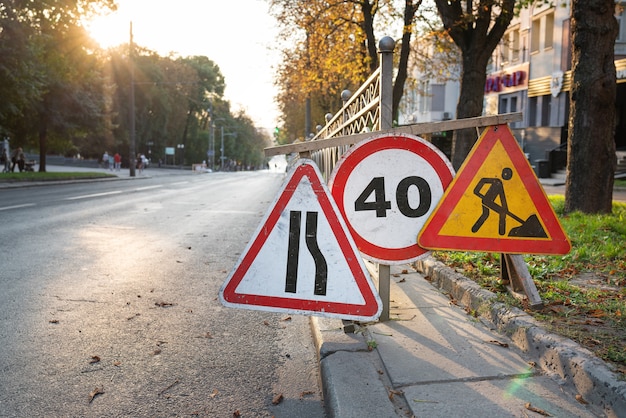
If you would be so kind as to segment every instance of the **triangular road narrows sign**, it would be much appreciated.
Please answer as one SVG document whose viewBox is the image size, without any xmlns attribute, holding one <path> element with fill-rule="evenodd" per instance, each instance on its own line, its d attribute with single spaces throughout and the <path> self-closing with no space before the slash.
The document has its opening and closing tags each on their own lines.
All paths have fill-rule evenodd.
<svg viewBox="0 0 626 418">
<path fill-rule="evenodd" d="M 310 160 L 301 158 L 290 172 L 273 203 L 237 263 L 220 290 L 220 300 L 225 306 L 270 311 L 317 315 L 364 321 L 377 319 L 382 309 L 382 303 L 356 246 L 338 209 L 315 164 Z"/>
<path fill-rule="evenodd" d="M 508 126 L 504 124 L 488 127 L 479 138 L 435 209 L 420 232 L 418 242 L 422 247 L 430 249 L 497 252 L 519 254 L 566 254 L 572 248 L 541 185 Z"/>
</svg>

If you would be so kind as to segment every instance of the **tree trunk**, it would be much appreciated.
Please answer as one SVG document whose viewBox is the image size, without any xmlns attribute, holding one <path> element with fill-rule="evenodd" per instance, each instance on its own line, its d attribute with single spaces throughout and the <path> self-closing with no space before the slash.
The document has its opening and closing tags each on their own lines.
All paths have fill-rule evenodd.
<svg viewBox="0 0 626 418">
<path fill-rule="evenodd" d="M 572 5 L 572 80 L 570 92 L 570 105 L 567 176 L 566 183 L 565 211 L 570 212 L 578 210 L 587 213 L 610 213 L 612 209 L 612 193 L 616 166 L 615 133 L 616 70 L 614 63 L 614 46 L 618 28 L 614 13 L 614 0 L 573 0 Z"/>
<path fill-rule="evenodd" d="M 40 158 L 39 165 L 39 172 L 46 172 L 46 166 L 47 144 L 47 124 L 45 116 L 40 116 L 39 129 L 38 135 L 39 137 L 39 154 Z"/>
<path fill-rule="evenodd" d="M 393 87 L 392 108 L 392 118 L 394 121 L 398 121 L 399 106 L 404 92 L 404 88 L 408 75 L 408 64 L 411 47 L 410 43 L 411 39 L 413 22 L 416 12 L 421 4 L 421 0 L 414 3 L 414 0 L 406 0 L 403 18 L 403 22 L 404 28 L 402 36 L 400 55 L 396 78 L 395 79 Z"/>
<path fill-rule="evenodd" d="M 486 80 L 486 63 L 476 59 L 476 56 L 472 54 L 463 54 L 463 71 L 461 79 L 460 95 L 456 111 L 458 120 L 459 119 L 481 116 L 483 107 L 484 88 Z M 455 170 L 458 170 L 471 150 L 478 137 L 476 129 L 463 129 L 454 131 L 453 137 L 452 156 L 452 163 Z"/>
<path fill-rule="evenodd" d="M 454 1 L 444 0 L 434 0 L 445 28 L 461 51 L 463 66 L 461 80 L 459 101 L 457 105 L 457 119 L 481 116 L 482 112 L 487 65 L 493 51 L 500 41 L 512 18 L 516 0 L 502 0 L 498 2 L 491 0 L 458 0 Z M 459 169 L 477 139 L 476 132 L 472 129 L 456 130 L 453 135 L 452 158 L 452 163 L 455 170 Z"/>
<path fill-rule="evenodd" d="M 377 7 L 373 4 L 368 0 L 364 0 L 360 2 L 363 19 L 362 28 L 366 36 L 368 56 L 370 60 L 369 63 L 369 74 L 372 74 L 378 67 L 379 63 L 378 52 L 374 30 L 374 16 L 377 11 Z"/>
</svg>

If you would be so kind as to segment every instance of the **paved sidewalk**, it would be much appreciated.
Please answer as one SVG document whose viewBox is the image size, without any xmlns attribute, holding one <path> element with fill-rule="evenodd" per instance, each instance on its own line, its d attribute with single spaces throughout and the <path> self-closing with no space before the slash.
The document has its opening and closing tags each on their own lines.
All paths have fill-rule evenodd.
<svg viewBox="0 0 626 418">
<path fill-rule="evenodd" d="M 539 328 L 528 315 L 518 310 L 507 311 L 499 305 L 478 320 L 458 305 L 477 306 L 494 295 L 439 263 L 429 260 L 417 263 L 432 279 L 432 283 L 408 266 L 392 266 L 390 321 L 356 326 L 356 333 L 344 333 L 344 322 L 336 319 L 312 318 L 312 326 L 320 354 L 320 367 L 327 409 L 332 417 L 539 417 L 543 416 L 564 417 L 626 417 L 626 382 L 619 382 L 603 362 L 571 341 L 547 333 Z M 448 288 L 444 293 L 434 286 Z"/>
</svg>

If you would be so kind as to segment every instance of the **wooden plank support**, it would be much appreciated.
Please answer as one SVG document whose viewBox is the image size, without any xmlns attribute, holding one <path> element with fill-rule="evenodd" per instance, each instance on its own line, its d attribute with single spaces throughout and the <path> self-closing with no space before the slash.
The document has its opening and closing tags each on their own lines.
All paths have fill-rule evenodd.
<svg viewBox="0 0 626 418">
<path fill-rule="evenodd" d="M 368 132 L 313 141 L 295 143 L 273 147 L 265 148 L 264 152 L 266 157 L 295 153 L 299 153 L 317 151 L 325 148 L 338 146 L 351 145 L 375 135 L 390 134 L 398 134 L 402 133 L 406 134 L 419 135 L 436 132 L 469 128 L 480 128 L 488 126 L 517 122 L 523 120 L 523 116 L 521 112 L 498 115 L 478 117 L 437 122 L 431 122 L 415 124 L 380 130 L 375 132 Z"/>
<path fill-rule="evenodd" d="M 544 306 L 539 294 L 522 255 L 518 254 L 501 254 L 501 279 L 510 282 L 509 290 L 513 295 L 517 297 L 518 292 L 523 292 L 528 300 L 530 308 L 534 310 L 541 310 Z"/>
</svg>

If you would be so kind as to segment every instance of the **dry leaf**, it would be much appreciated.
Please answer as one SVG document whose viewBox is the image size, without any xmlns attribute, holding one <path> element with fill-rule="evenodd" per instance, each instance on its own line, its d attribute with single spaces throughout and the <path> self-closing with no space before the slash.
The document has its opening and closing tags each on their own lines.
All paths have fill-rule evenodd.
<svg viewBox="0 0 626 418">
<path fill-rule="evenodd" d="M 535 407 L 530 404 L 532 403 L 526 403 L 525 405 L 526 409 L 537 413 L 544 416 L 551 416 L 549 413 L 541 409 Z"/>
<path fill-rule="evenodd" d="M 579 403 L 587 405 L 589 403 L 581 396 L 583 395 L 577 394 L 575 397 L 575 398 Z"/>
<path fill-rule="evenodd" d="M 288 317 L 282 318 L 282 321 L 291 321 L 292 319 L 292 317 L 290 316 L 286 316 Z"/>
<path fill-rule="evenodd" d="M 408 270 L 407 269 L 403 269 L 402 272 L 402 274 L 408 274 Z"/>
<path fill-rule="evenodd" d="M 241 417 L 241 414 L 239 410 L 235 410 L 233 413 L 233 418 L 237 418 Z"/>
<path fill-rule="evenodd" d="M 118 367 L 122 364 L 121 363 L 120 361 L 117 361 L 113 362 L 114 367 L 115 366 L 119 366 Z"/>
<path fill-rule="evenodd" d="M 90 361 L 89 364 L 93 364 L 97 363 L 101 361 L 101 358 L 98 356 L 92 356 Z"/>
<path fill-rule="evenodd" d="M 174 305 L 173 303 L 165 302 L 156 302 L 155 305 L 161 307 L 170 307 Z"/>
<path fill-rule="evenodd" d="M 265 319 L 263 323 L 265 326 L 269 326 L 270 325 L 268 321 L 266 320 Z"/>
<path fill-rule="evenodd" d="M 407 281 L 405 280 L 407 279 L 403 278 L 396 283 L 403 283 Z"/>
<path fill-rule="evenodd" d="M 89 394 L 90 400 L 89 398 L 89 403 L 93 403 L 92 402 L 97 395 L 104 394 L 104 392 L 103 388 L 99 388 L 97 387 Z"/>
<path fill-rule="evenodd" d="M 283 398 L 283 394 L 281 393 L 276 395 L 275 395 L 272 400 L 272 403 L 273 405 L 277 405 L 282 402 Z"/>
<path fill-rule="evenodd" d="M 395 390 L 389 390 L 389 392 L 388 396 L 391 401 L 393 401 L 394 396 L 397 395 L 403 395 L 403 391 Z"/>
<path fill-rule="evenodd" d="M 510 347 L 509 346 L 508 343 L 504 343 L 496 340 L 491 340 L 486 342 L 488 342 L 488 343 L 500 346 L 506 348 Z"/>
<path fill-rule="evenodd" d="M 49 320 L 49 323 L 54 324 L 58 324 L 59 322 L 59 320 L 55 319 L 51 320 Z"/>
<path fill-rule="evenodd" d="M 159 355 L 162 351 L 161 349 L 157 349 L 155 350 L 154 350 L 152 354 L 155 355 Z"/>
<path fill-rule="evenodd" d="M 300 397 L 300 399 L 302 399 L 306 396 L 315 394 L 315 391 L 309 390 L 301 392 Z"/>
<path fill-rule="evenodd" d="M 213 399 L 214 398 L 218 395 L 219 391 L 216 389 L 214 389 L 212 393 L 208 396 Z"/>
</svg>

